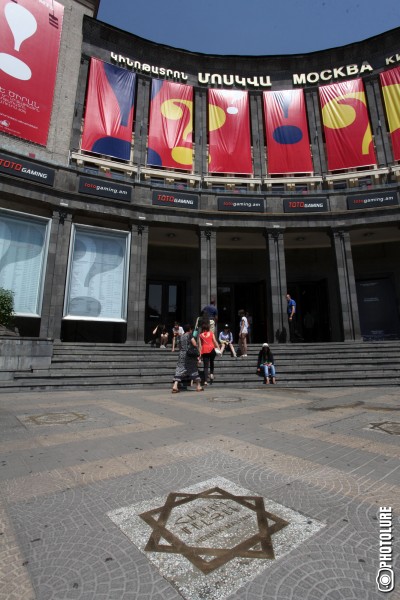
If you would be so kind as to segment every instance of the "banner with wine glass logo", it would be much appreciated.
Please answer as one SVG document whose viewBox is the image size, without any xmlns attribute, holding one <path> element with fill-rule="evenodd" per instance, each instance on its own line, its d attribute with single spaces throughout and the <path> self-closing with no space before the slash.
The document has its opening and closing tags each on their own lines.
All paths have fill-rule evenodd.
<svg viewBox="0 0 400 600">
<path fill-rule="evenodd" d="M 18 0 L 18 3 L 8 0 L 0 0 L 0 131 L 45 146 L 47 141 L 53 102 L 64 10 L 63 6 L 55 1 L 48 4 L 39 0 Z"/>
<path fill-rule="evenodd" d="M 270 91 L 263 92 L 265 124 L 267 141 L 268 169 L 269 174 L 304 173 L 309 173 L 313 171 L 303 89 Z"/>
<path fill-rule="evenodd" d="M 208 89 L 209 144 L 209 173 L 218 173 L 251 174 L 252 170 L 250 123 L 248 92 L 243 91 Z"/>
</svg>

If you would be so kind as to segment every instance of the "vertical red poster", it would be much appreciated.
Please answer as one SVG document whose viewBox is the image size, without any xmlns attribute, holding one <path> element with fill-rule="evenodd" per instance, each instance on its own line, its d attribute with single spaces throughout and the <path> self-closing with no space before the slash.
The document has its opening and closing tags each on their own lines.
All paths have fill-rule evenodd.
<svg viewBox="0 0 400 600">
<path fill-rule="evenodd" d="M 193 90 L 192 86 L 159 80 L 152 80 L 152 86 L 147 161 L 148 165 L 187 170 L 192 170 L 193 158 L 193 144 L 192 140 L 193 124 Z"/>
<path fill-rule="evenodd" d="M 20 138 L 45 146 L 47 141 L 53 102 L 64 10 L 63 6 L 56 1 L 49 3 L 38 0 L 18 0 L 18 3 L 7 0 L 0 0 L 0 130 Z"/>
<path fill-rule="evenodd" d="M 247 174 L 252 173 L 251 145 L 250 130 L 248 95 L 247 91 L 237 91 L 213 89 L 208 89 L 209 142 L 209 173 L 224 173 Z"/>
<path fill-rule="evenodd" d="M 363 83 L 361 79 L 351 80 L 320 87 L 319 91 L 326 144 L 326 148 L 328 163 L 328 168 L 330 171 L 377 164 L 373 144 L 372 135 Z"/>
<path fill-rule="evenodd" d="M 385 106 L 391 138 L 394 160 L 400 160 L 400 68 L 397 67 L 380 74 L 380 79 Z"/>
<path fill-rule="evenodd" d="M 267 139 L 268 169 L 269 174 L 294 173 L 309 173 L 313 170 L 303 90 L 285 90 L 263 92 L 266 135 Z"/>
<path fill-rule="evenodd" d="M 130 71 L 104 62 L 92 57 L 90 65 L 90 71 L 86 103 L 84 126 L 81 145 L 82 150 L 129 161 L 132 142 L 132 131 L 136 75 Z"/>
</svg>

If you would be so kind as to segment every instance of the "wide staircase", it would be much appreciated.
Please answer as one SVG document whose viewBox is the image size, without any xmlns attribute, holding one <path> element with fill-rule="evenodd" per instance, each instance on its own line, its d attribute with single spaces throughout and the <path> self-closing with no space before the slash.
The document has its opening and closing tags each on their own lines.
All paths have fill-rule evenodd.
<svg viewBox="0 0 400 600">
<path fill-rule="evenodd" d="M 12 379 L 0 381 L 0 391 L 49 390 L 62 390 L 142 388 L 167 388 L 171 386 L 177 360 L 177 352 L 172 353 L 170 349 L 153 348 L 148 345 L 55 343 L 50 369 L 34 369 L 14 372 Z M 271 345 L 277 372 L 277 386 L 295 388 L 361 386 L 392 386 L 400 384 L 400 340 L 391 342 L 348 342 L 340 343 Z M 227 353 L 221 358 L 216 358 L 214 389 L 226 386 L 253 388 L 262 386 L 262 379 L 256 375 L 257 356 L 261 346 L 257 345 L 250 345 L 247 357 L 235 359 Z"/>
</svg>

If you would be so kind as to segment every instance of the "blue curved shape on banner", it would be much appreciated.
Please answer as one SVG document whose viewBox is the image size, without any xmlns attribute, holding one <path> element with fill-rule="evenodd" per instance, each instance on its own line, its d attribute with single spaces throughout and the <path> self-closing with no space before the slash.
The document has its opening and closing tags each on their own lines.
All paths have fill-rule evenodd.
<svg viewBox="0 0 400 600">
<path fill-rule="evenodd" d="M 150 148 L 148 148 L 147 158 L 147 162 L 149 165 L 156 166 L 162 166 L 162 159 L 160 155 L 154 150 Z"/>
<path fill-rule="evenodd" d="M 283 125 L 275 129 L 273 133 L 273 138 L 277 143 L 282 144 L 289 145 L 298 143 L 303 138 L 303 134 L 301 129 L 295 126 L 289 125 Z"/>
<path fill-rule="evenodd" d="M 114 93 L 119 105 L 121 116 L 121 126 L 127 126 L 130 112 L 133 105 L 134 94 L 133 94 L 135 82 L 135 74 L 110 64 L 104 62 L 104 71 L 108 81 Z"/>
<path fill-rule="evenodd" d="M 155 97 L 161 90 L 164 83 L 164 81 L 156 79 L 153 79 L 152 81 L 151 92 L 151 99 L 152 101 Z"/>
<path fill-rule="evenodd" d="M 100 138 L 93 144 L 92 151 L 96 153 L 120 158 L 124 160 L 129 160 L 130 156 L 131 144 L 127 141 L 116 138 L 109 136 Z"/>
</svg>

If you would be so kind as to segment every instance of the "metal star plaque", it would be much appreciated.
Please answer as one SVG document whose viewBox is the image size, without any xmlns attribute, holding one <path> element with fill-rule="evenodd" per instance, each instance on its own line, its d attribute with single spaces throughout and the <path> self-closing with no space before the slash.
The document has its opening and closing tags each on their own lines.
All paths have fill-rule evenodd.
<svg viewBox="0 0 400 600">
<path fill-rule="evenodd" d="M 161 576 L 171 582 L 186 600 L 224 600 L 274 564 L 283 556 L 292 551 L 322 528 L 324 524 L 264 497 L 256 494 L 222 477 L 217 477 L 165 495 L 118 509 L 109 513 L 109 517 L 144 555 L 155 565 Z"/>
<path fill-rule="evenodd" d="M 218 487 L 215 487 L 196 494 L 171 493 L 163 506 L 138 515 L 154 530 L 144 550 L 149 551 L 182 554 L 206 575 L 236 557 L 259 559 L 275 559 L 271 535 L 290 524 L 283 519 L 266 511 L 263 498 L 259 496 L 238 496 Z M 215 539 L 215 546 L 192 545 L 182 540 L 182 533 L 188 534 L 207 528 L 211 530 L 214 526 L 214 535 L 207 535 L 208 539 Z M 235 506 L 231 507 L 223 500 L 233 502 L 250 512 L 254 524 L 253 528 L 247 526 L 244 531 L 237 520 L 233 527 L 228 520 L 232 513 L 236 520 Z M 172 520 L 174 510 L 189 503 L 194 504 L 192 512 Z M 220 533 L 229 531 L 229 536 L 224 538 L 226 547 L 219 548 Z M 180 526 L 181 536 L 174 532 L 173 527 Z M 258 530 L 253 535 L 248 535 L 254 527 Z M 196 506 L 198 500 L 203 500 L 199 507 Z M 211 557 L 210 561 L 202 556 Z M 162 539 L 170 543 L 165 544 Z M 172 521 L 173 525 L 168 524 Z"/>
</svg>

